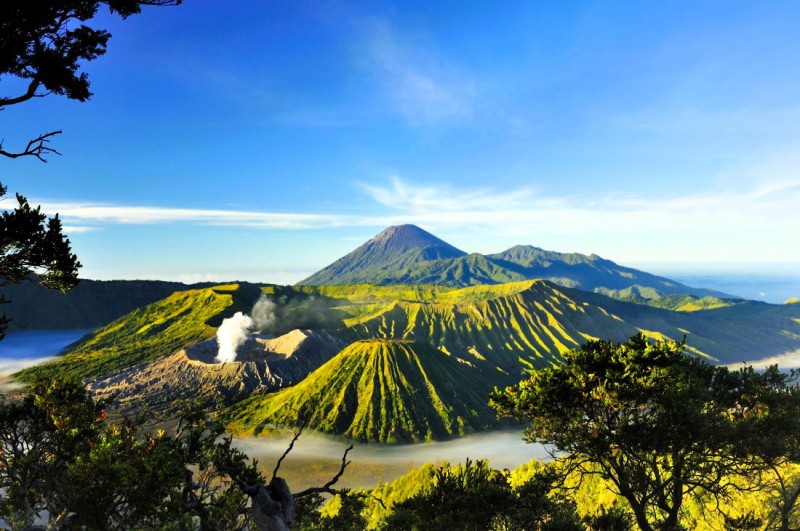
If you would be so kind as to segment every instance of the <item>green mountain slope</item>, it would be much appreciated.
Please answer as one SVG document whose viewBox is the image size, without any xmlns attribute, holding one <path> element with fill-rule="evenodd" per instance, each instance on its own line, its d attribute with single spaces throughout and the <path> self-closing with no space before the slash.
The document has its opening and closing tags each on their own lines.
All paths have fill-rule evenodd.
<svg viewBox="0 0 800 531">
<path fill-rule="evenodd" d="M 777 305 L 745 300 L 734 305 L 693 312 L 677 312 L 620 301 L 596 294 L 563 288 L 564 293 L 570 296 L 579 297 L 590 303 L 599 305 L 622 320 L 654 335 L 659 334 L 678 340 L 686 336 L 689 351 L 708 355 L 715 361 L 726 363 L 750 362 L 800 349 L 800 305 Z"/>
<path fill-rule="evenodd" d="M 389 227 L 350 253 L 318 272 L 300 282 L 300 284 L 318 285 L 370 283 L 375 284 L 392 283 L 398 272 L 404 271 L 421 263 L 463 256 L 467 254 L 412 224 Z"/>
<path fill-rule="evenodd" d="M 515 383 L 529 370 L 560 362 L 560 354 L 595 338 L 621 341 L 639 332 L 658 338 L 682 339 L 686 335 L 688 351 L 721 363 L 752 361 L 800 349 L 800 304 L 774 305 L 744 301 L 732 305 L 684 313 L 618 300 L 600 294 L 562 287 L 546 280 L 527 281 L 459 288 L 439 285 L 264 286 L 241 284 L 182 291 L 133 312 L 96 331 L 55 362 L 23 371 L 19 376 L 27 381 L 37 376 L 65 375 L 96 382 L 124 371 L 143 371 L 141 362 L 161 360 L 149 366 L 146 381 L 158 382 L 161 395 L 168 396 L 185 378 L 167 358 L 180 349 L 214 336 L 223 319 L 238 311 L 249 311 L 262 292 L 273 298 L 276 319 L 271 332 L 300 327 L 327 331 L 341 348 L 350 345 L 294 387 L 273 394 L 246 397 L 248 391 L 235 396 L 246 400 L 230 411 L 231 428 L 240 433 L 257 434 L 269 424 L 293 424 L 297 410 L 309 416 L 315 429 L 361 439 L 377 441 L 411 441 L 447 437 L 468 431 L 486 429 L 496 425 L 486 399 L 489 389 Z M 132 386 L 131 396 L 147 395 L 149 384 L 136 385 L 137 378 L 123 375 L 111 383 Z M 209 394 L 214 394 L 214 378 L 203 380 Z"/>
<path fill-rule="evenodd" d="M 420 343 L 371 339 L 353 343 L 297 385 L 274 394 L 253 396 L 232 407 L 224 416 L 228 421 L 228 429 L 238 435 L 253 435 L 274 424 L 295 424 L 298 418 L 307 418 L 309 427 L 323 432 L 342 435 L 364 441 L 389 442 L 412 442 L 424 439 L 440 439 L 497 426 L 498 422 L 486 403 L 490 387 L 475 371 L 440 351 Z"/>
<path fill-rule="evenodd" d="M 563 286 L 601 292 L 613 297 L 623 299 L 636 297 L 638 301 L 649 303 L 671 295 L 687 295 L 697 298 L 736 298 L 717 291 L 691 287 L 675 281 L 623 266 L 597 256 L 549 251 L 531 246 L 518 245 L 500 253 L 486 255 L 464 253 L 412 224 L 396 227 L 390 227 L 352 252 L 299 283 L 300 285 L 399 284 L 433 284 L 460 287 L 541 279 L 548 280 Z M 681 307 L 674 301 L 663 301 L 660 306 Z M 688 305 L 691 310 L 699 309 L 694 305 Z M 712 305 L 727 304 L 723 301 Z"/>
<path fill-rule="evenodd" d="M 538 278 L 550 280 L 562 286 L 576 288 L 587 291 L 602 291 L 611 296 L 616 296 L 615 291 L 635 288 L 640 296 L 647 298 L 656 298 L 660 295 L 684 294 L 699 297 L 727 297 L 727 295 L 717 291 L 691 287 L 673 280 L 623 266 L 593 254 L 587 256 L 579 253 L 562 253 L 550 251 L 527 245 L 519 245 L 500 253 L 487 256 L 496 263 L 528 278 Z"/>
<path fill-rule="evenodd" d="M 0 311 L 11 319 L 9 331 L 29 329 L 88 329 L 100 327 L 138 308 L 162 299 L 177 291 L 208 286 L 191 286 L 177 282 L 134 280 L 97 281 L 83 279 L 76 287 L 66 293 L 45 288 L 38 284 L 28 282 L 3 286 L 0 291 L 11 302 L 3 306 Z"/>
<path fill-rule="evenodd" d="M 749 301 L 722 301 L 711 298 L 700 299 L 689 296 L 665 296 L 662 302 L 679 307 L 682 311 L 619 300 L 600 294 L 562 287 L 547 281 L 520 282 L 459 288 L 439 285 L 409 285 L 301 286 L 281 288 L 279 293 L 290 300 L 298 295 L 327 303 L 329 312 L 336 312 L 337 334 L 351 340 L 374 338 L 402 339 L 427 343 L 462 358 L 474 366 L 514 378 L 522 367 L 539 367 L 556 361 L 560 352 L 576 347 L 591 338 L 623 340 L 640 331 L 655 337 L 668 337 L 679 340 L 687 336 L 689 348 L 713 360 L 725 363 L 775 355 L 800 348 L 800 304 L 774 305 Z"/>
<path fill-rule="evenodd" d="M 214 336 L 223 319 L 238 311 L 249 311 L 260 292 L 259 287 L 243 284 L 234 284 L 176 292 L 164 299 L 138 309 L 89 334 L 63 357 L 55 361 L 27 369 L 17 374 L 20 379 L 29 380 L 39 377 L 67 376 L 81 379 L 94 378 L 122 371 L 140 363 L 168 355 L 179 349 Z"/>
<path fill-rule="evenodd" d="M 561 353 L 577 347 L 589 339 L 602 337 L 622 340 L 636 333 L 636 328 L 610 315 L 602 308 L 565 295 L 553 284 L 543 281 L 528 281 L 494 286 L 481 286 L 441 292 L 435 301 L 421 302 L 396 301 L 373 315 L 346 321 L 349 333 L 355 338 L 382 338 L 415 341 L 432 345 L 461 358 L 489 374 L 495 384 L 518 381 L 523 368 L 541 367 L 555 362 Z"/>
<path fill-rule="evenodd" d="M 403 271 L 396 277 L 395 282 L 406 284 L 435 284 L 464 287 L 473 285 L 496 284 L 526 280 L 534 278 L 512 270 L 483 255 L 475 253 L 460 257 L 419 263 Z"/>
</svg>

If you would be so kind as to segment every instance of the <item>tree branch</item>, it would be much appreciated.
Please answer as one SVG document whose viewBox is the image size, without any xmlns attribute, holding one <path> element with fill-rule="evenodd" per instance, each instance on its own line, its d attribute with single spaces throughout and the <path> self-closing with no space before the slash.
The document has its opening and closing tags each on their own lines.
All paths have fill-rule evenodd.
<svg viewBox="0 0 800 531">
<path fill-rule="evenodd" d="M 26 156 L 32 156 L 37 158 L 41 161 L 47 163 L 45 156 L 50 153 L 61 155 L 56 149 L 48 146 L 51 137 L 62 133 L 62 130 L 57 130 L 39 135 L 38 137 L 29 141 L 24 151 L 20 152 L 9 152 L 3 149 L 3 144 L 0 140 L 0 155 L 13 159 Z"/>
<path fill-rule="evenodd" d="M 351 462 L 346 460 L 349 451 L 353 449 L 352 443 L 345 451 L 342 457 L 342 464 L 337 474 L 329 481 L 321 487 L 312 487 L 294 495 L 296 499 L 302 497 L 316 493 L 341 494 L 343 490 L 336 490 L 331 488 L 340 478 L 343 474 L 346 468 Z"/>
<path fill-rule="evenodd" d="M 308 418 L 307 417 L 303 419 L 301 424 L 298 430 L 294 435 L 288 447 L 279 459 L 273 471 L 272 480 L 274 481 L 276 477 L 283 460 L 290 452 L 292 450 L 295 443 L 299 438 L 303 430 L 306 426 L 308 422 Z"/>
<path fill-rule="evenodd" d="M 42 95 L 37 95 L 36 92 L 39 87 L 41 82 L 34 78 L 29 84 L 25 93 L 17 97 L 7 98 L 0 98 L 0 109 L 6 106 L 21 103 L 29 100 L 35 97 L 44 96 Z"/>
</svg>

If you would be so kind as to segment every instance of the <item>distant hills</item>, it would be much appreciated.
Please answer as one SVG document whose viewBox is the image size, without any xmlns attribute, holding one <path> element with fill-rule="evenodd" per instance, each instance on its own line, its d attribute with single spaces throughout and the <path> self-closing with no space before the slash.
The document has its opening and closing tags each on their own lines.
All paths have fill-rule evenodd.
<svg viewBox="0 0 800 531">
<path fill-rule="evenodd" d="M 29 381 L 39 377 L 67 376 L 82 380 L 99 396 L 117 396 L 116 412 L 149 411 L 163 419 L 175 413 L 175 399 L 192 395 L 208 402 L 234 433 L 260 436 L 305 417 L 312 429 L 365 441 L 408 442 L 443 439 L 499 426 L 486 400 L 490 389 L 517 383 L 527 372 L 562 362 L 561 354 L 595 338 L 622 341 L 639 332 L 654 339 L 686 339 L 687 351 L 716 363 L 750 362 L 800 349 L 800 304 L 777 305 L 734 299 L 615 264 L 598 256 L 547 251 L 522 245 L 493 255 L 468 254 L 413 225 L 390 227 L 344 257 L 294 287 L 243 283 L 188 286 L 168 283 L 87 283 L 85 290 L 108 307 L 108 319 L 132 305 L 139 305 L 84 337 L 59 359 L 18 373 L 18 379 Z M 271 301 L 272 318 L 262 337 L 249 336 L 235 362 L 215 363 L 217 327 L 237 312 L 248 313 L 263 296 Z M 103 308 L 84 301 L 83 296 L 58 300 L 50 310 L 78 313 L 86 304 L 86 322 L 100 322 Z M 22 306 L 37 307 L 39 293 L 30 300 L 16 293 Z M 44 301 L 38 311 L 48 314 Z"/>
<path fill-rule="evenodd" d="M 118 396 L 123 409 L 133 412 L 138 406 L 167 411 L 172 398 L 189 394 L 218 399 L 220 407 L 234 404 L 220 414 L 240 434 L 260 434 L 270 426 L 296 423 L 297 411 L 309 416 L 310 425 L 322 431 L 370 441 L 415 441 L 443 438 L 495 426 L 485 398 L 490 388 L 516 383 L 527 371 L 559 363 L 562 353 L 597 337 L 621 342 L 639 331 L 655 339 L 687 337 L 687 351 L 718 363 L 751 361 L 800 349 L 800 304 L 774 305 L 748 301 L 729 306 L 690 312 L 678 312 L 619 300 L 538 280 L 461 288 L 431 285 L 401 285 L 265 286 L 234 284 L 181 291 L 130 313 L 87 336 L 59 360 L 20 372 L 20 379 L 59 375 L 82 379 L 98 392 Z M 269 348 L 279 357 L 293 360 L 284 367 L 252 354 L 222 366 L 213 362 L 216 328 L 236 311 L 248 311 L 263 293 L 275 302 L 274 334 L 295 330 Z M 310 337 L 327 338 L 324 357 L 302 346 Z M 195 352 L 202 347 L 205 358 L 184 354 Z"/>
<path fill-rule="evenodd" d="M 413 224 L 389 227 L 350 253 L 302 281 L 302 285 L 378 284 L 434 284 L 460 287 L 538 279 L 548 280 L 562 286 L 606 294 L 615 298 L 645 302 L 673 295 L 689 296 L 697 299 L 714 298 L 697 306 L 722 305 L 721 299 L 735 299 L 736 297 L 717 291 L 688 286 L 672 280 L 620 265 L 596 255 L 548 251 L 528 245 L 519 245 L 502 252 L 488 255 L 467 254 Z M 678 304 L 687 304 L 683 299 Z"/>
<path fill-rule="evenodd" d="M 198 284 L 192 286 L 177 282 L 149 280 L 124 280 L 102 281 L 82 279 L 76 287 L 66 293 L 44 287 L 31 281 L 3 286 L 0 291 L 10 302 L 1 306 L 0 311 L 12 320 L 8 330 L 33 329 L 91 329 L 104 325 L 138 308 L 162 299 L 177 291 L 194 287 L 209 286 L 214 284 Z"/>
<path fill-rule="evenodd" d="M 456 287 L 491 285 L 535 279 L 549 280 L 561 286 L 602 293 L 621 300 L 682 311 L 689 311 L 726 306 L 742 300 L 721 292 L 688 286 L 672 280 L 622 266 L 597 256 L 547 251 L 535 247 L 519 245 L 500 253 L 488 255 L 468 254 L 414 225 L 402 225 L 388 228 L 350 253 L 302 281 L 298 285 L 342 285 L 363 284 L 384 285 L 407 284 L 440 285 Z M 109 281 L 81 280 L 78 286 L 66 294 L 31 283 L 4 286 L 0 291 L 12 302 L 0 308 L 11 320 L 9 331 L 29 329 L 88 329 L 100 327 L 136 309 L 164 298 L 177 291 L 210 288 L 214 283 L 187 284 L 152 280 L 121 280 Z"/>
</svg>

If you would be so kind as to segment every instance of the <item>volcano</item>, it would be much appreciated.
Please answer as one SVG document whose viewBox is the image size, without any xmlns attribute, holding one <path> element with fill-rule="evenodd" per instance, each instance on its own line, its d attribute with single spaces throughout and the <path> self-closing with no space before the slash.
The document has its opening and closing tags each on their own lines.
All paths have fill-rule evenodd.
<svg viewBox="0 0 800 531">
<path fill-rule="evenodd" d="M 124 415 L 146 407 L 157 418 L 170 418 L 179 412 L 181 398 L 201 400 L 212 409 L 240 401 L 255 392 L 276 390 L 296 384 L 343 349 L 347 343 L 325 332 L 298 329 L 276 338 L 267 338 L 255 335 L 249 337 L 237 350 L 237 360 L 220 364 L 215 359 L 218 349 L 216 337 L 180 350 L 165 358 L 139 365 L 116 375 L 95 381 L 88 386 L 98 398 L 114 397 L 114 411 Z"/>
<path fill-rule="evenodd" d="M 309 285 L 333 285 L 367 283 L 388 283 L 397 278 L 399 272 L 405 271 L 423 263 L 439 260 L 463 257 L 466 253 L 422 229 L 414 225 L 400 225 L 387 228 L 368 241 L 340 259 L 299 283 Z"/>
</svg>

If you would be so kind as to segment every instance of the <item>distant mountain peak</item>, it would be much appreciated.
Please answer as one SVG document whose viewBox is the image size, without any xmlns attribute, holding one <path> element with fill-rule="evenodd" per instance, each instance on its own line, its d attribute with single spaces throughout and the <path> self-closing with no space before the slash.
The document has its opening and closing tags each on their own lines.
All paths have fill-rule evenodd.
<svg viewBox="0 0 800 531">
<path fill-rule="evenodd" d="M 422 249 L 430 247 L 434 247 L 448 250 L 447 254 L 458 256 L 467 254 L 430 233 L 413 224 L 404 224 L 389 227 L 378 234 L 367 242 L 365 246 L 374 245 L 378 245 L 390 249 L 395 252 L 405 252 L 412 249 Z"/>
<path fill-rule="evenodd" d="M 420 264 L 438 260 L 458 258 L 466 256 L 465 252 L 453 246 L 415 225 L 405 224 L 387 228 L 350 253 L 320 271 L 300 282 L 300 284 L 334 284 L 381 283 L 394 280 L 398 272 L 405 271 Z"/>
</svg>

